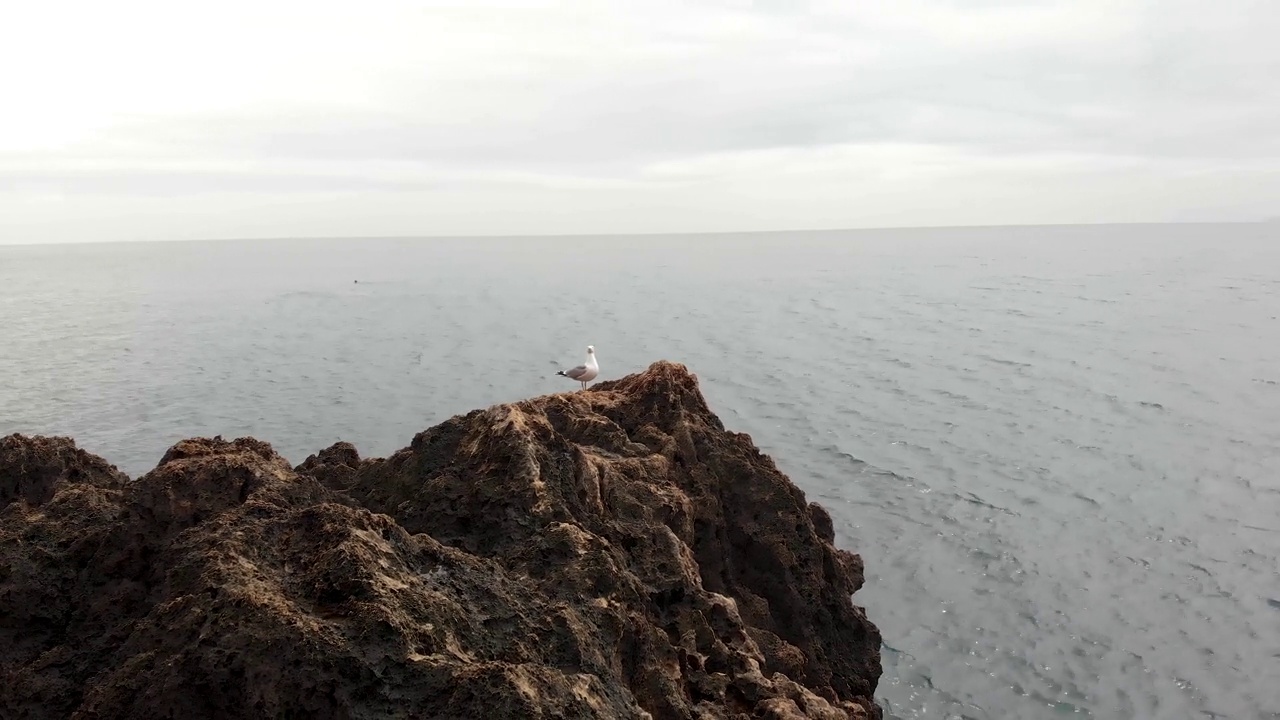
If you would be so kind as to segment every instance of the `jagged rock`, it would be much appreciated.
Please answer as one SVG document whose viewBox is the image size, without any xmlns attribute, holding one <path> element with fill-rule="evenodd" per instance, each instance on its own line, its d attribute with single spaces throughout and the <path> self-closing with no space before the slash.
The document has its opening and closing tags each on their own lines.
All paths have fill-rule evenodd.
<svg viewBox="0 0 1280 720">
<path fill-rule="evenodd" d="M 308 457 L 296 470 L 300 473 L 307 474 L 321 481 L 325 486 L 335 490 L 345 491 L 353 484 L 361 462 L 358 451 L 351 443 L 339 442 L 314 455 Z"/>
<path fill-rule="evenodd" d="M 831 520 L 742 435 L 724 431 L 684 366 L 661 362 L 636 375 L 573 392 L 470 412 L 417 435 L 410 446 L 385 459 L 361 459 L 353 446 L 341 442 L 292 468 L 265 443 L 255 440 L 191 439 L 173 446 L 156 469 L 132 482 L 67 439 L 11 436 L 0 442 L 0 717 L 11 718 L 437 718 L 880 718 L 872 698 L 880 672 L 878 631 L 849 597 L 863 582 L 861 558 L 834 547 Z"/>
<path fill-rule="evenodd" d="M 17 500 L 22 500 L 31 505 L 41 505 L 49 501 L 60 488 L 76 483 L 106 488 L 121 488 L 129 479 L 107 462 L 76 447 L 74 441 L 68 438 L 39 436 L 29 438 L 18 435 L 11 435 L 0 439 L 0 467 L 5 469 L 0 476 L 0 509 Z"/>
</svg>

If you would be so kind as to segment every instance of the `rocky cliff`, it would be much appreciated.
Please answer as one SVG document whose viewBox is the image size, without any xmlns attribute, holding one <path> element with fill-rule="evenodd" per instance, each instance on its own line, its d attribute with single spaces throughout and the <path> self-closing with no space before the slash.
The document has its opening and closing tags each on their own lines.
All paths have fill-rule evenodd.
<svg viewBox="0 0 1280 720">
<path fill-rule="evenodd" d="M 872 698 L 880 672 L 878 631 L 850 597 L 864 582 L 861 558 L 833 546 L 832 521 L 754 447 L 749 437 L 727 431 L 706 405 L 694 377 L 682 365 L 660 362 L 641 373 L 590 388 L 472 412 L 417 434 L 410 446 L 385 459 L 362 459 L 350 444 L 336 444 L 293 468 L 267 444 L 253 439 L 191 439 L 171 447 L 154 470 L 133 481 L 65 438 L 9 436 L 0 440 L 0 718 L 26 718 L 880 718 Z"/>
</svg>

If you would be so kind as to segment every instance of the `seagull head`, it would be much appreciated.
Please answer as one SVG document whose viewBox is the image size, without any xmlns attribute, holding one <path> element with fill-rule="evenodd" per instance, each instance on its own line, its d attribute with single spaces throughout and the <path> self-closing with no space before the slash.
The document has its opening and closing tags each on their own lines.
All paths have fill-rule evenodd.
<svg viewBox="0 0 1280 720">
<path fill-rule="evenodd" d="M 587 352 L 590 356 L 594 354 L 594 347 L 589 345 L 587 348 Z"/>
</svg>

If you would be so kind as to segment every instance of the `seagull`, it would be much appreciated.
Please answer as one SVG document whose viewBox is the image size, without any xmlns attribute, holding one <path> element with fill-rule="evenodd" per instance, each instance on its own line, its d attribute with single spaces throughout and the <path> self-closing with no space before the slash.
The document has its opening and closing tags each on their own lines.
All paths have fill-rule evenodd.
<svg viewBox="0 0 1280 720">
<path fill-rule="evenodd" d="M 585 364 L 577 366 L 571 369 L 558 371 L 556 374 L 562 376 L 581 382 L 583 388 L 585 388 L 588 382 L 596 378 L 599 372 L 599 369 L 595 355 L 593 346 L 588 346 L 586 350 L 587 354 Z"/>
</svg>

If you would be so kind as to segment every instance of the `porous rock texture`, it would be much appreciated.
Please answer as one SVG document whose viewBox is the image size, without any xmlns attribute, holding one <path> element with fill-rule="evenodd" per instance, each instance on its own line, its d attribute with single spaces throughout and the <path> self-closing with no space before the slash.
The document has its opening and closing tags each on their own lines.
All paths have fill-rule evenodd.
<svg viewBox="0 0 1280 720">
<path fill-rule="evenodd" d="M 588 388 L 470 412 L 425 431 L 389 458 L 362 459 L 350 444 L 334 445 L 293 468 L 263 441 L 188 439 L 169 449 L 156 469 L 133 481 L 65 438 L 10 436 L 0 440 L 0 718 L 336 718 L 881 718 L 872 697 L 880 674 L 880 633 L 850 597 L 864 582 L 861 558 L 833 546 L 832 521 L 741 434 L 728 432 L 708 408 L 692 374 L 680 364 L 657 362 L 644 372 Z"/>
</svg>

